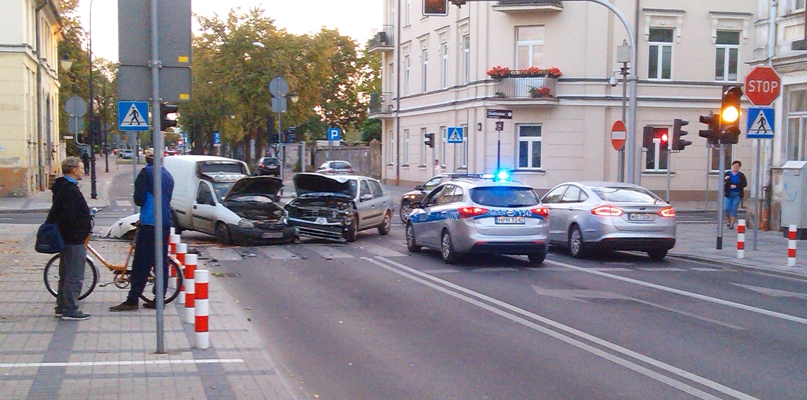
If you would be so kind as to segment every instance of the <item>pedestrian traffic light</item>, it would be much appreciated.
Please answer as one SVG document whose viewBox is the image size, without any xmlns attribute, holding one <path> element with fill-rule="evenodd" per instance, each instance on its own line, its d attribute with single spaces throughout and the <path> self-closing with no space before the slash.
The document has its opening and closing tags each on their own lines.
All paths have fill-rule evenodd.
<svg viewBox="0 0 807 400">
<path fill-rule="evenodd" d="M 685 147 L 692 144 L 692 141 L 682 139 L 681 136 L 685 136 L 689 133 L 680 129 L 684 126 L 688 125 L 690 123 L 688 121 L 680 119 L 675 119 L 674 122 L 672 140 L 671 149 L 680 151 L 685 149 Z"/>
<path fill-rule="evenodd" d="M 699 136 L 706 138 L 710 144 L 717 144 L 718 140 L 720 136 L 720 123 L 719 116 L 711 112 L 707 115 L 701 115 L 699 119 L 700 122 L 707 125 L 707 129 L 699 130 Z"/>
<path fill-rule="evenodd" d="M 446 16 L 448 9 L 448 0 L 423 0 L 423 16 Z"/>
<path fill-rule="evenodd" d="M 737 144 L 740 134 L 739 122 L 741 114 L 740 104 L 743 93 L 742 89 L 738 86 L 732 86 L 723 92 L 720 122 L 721 131 L 720 142 L 724 144 Z"/>
<path fill-rule="evenodd" d="M 660 150 L 664 151 L 668 150 L 669 144 L 669 138 L 668 133 L 665 128 L 665 130 L 659 132 L 661 133 L 658 136 L 659 140 Z"/>
<path fill-rule="evenodd" d="M 657 129 L 650 125 L 644 126 L 643 137 L 643 148 L 648 150 L 655 149 L 655 141 L 658 141 L 660 150 L 668 150 L 669 137 L 666 130 Z"/>
<path fill-rule="evenodd" d="M 435 139 L 435 134 L 433 133 L 426 133 L 425 136 L 425 142 L 426 146 L 431 147 L 429 148 L 434 148 L 435 144 L 434 137 Z"/>
<path fill-rule="evenodd" d="M 176 105 L 161 103 L 160 106 L 160 128 L 163 132 L 168 128 L 177 126 L 177 121 L 175 117 L 171 119 L 167 118 L 169 114 L 176 114 L 178 111 L 178 106 Z"/>
<path fill-rule="evenodd" d="M 647 150 L 654 148 L 653 141 L 653 127 L 648 125 L 643 128 L 643 148 Z"/>
</svg>

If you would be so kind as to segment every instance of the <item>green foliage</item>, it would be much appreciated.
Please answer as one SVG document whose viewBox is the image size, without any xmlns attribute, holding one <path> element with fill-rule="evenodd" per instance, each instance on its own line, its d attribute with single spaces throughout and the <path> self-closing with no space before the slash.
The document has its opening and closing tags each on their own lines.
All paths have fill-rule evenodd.
<svg viewBox="0 0 807 400">
<path fill-rule="evenodd" d="M 364 142 L 369 142 L 374 139 L 380 141 L 383 139 L 381 133 L 382 129 L 382 125 L 381 120 L 377 119 L 366 119 L 362 125 L 362 136 L 361 140 Z"/>
</svg>

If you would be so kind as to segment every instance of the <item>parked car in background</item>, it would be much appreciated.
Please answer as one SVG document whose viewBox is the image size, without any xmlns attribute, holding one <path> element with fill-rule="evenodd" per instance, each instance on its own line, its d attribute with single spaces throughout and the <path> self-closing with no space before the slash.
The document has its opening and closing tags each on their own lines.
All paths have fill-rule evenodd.
<svg viewBox="0 0 807 400">
<path fill-rule="evenodd" d="M 333 161 L 327 161 L 320 166 L 316 172 L 322 174 L 345 175 L 355 173 L 350 163 L 346 161 L 338 160 Z"/>
<path fill-rule="evenodd" d="M 549 211 L 550 230 L 549 239 L 551 244 L 568 247 L 571 255 L 576 258 L 584 257 L 594 251 L 630 250 L 647 252 L 651 259 L 662 260 L 674 246 L 676 241 L 676 221 L 674 208 L 646 188 L 634 184 L 611 182 L 564 182 L 553 188 L 543 196 L 542 201 Z"/>
<path fill-rule="evenodd" d="M 446 173 L 433 177 L 423 184 L 415 186 L 414 190 L 406 193 L 401 197 L 399 215 L 402 222 L 406 223 L 408 216 L 412 209 L 412 205 L 420 202 L 433 189 L 440 184 L 451 179 L 466 177 L 470 178 L 473 177 L 481 178 L 483 175 L 473 174 Z"/>
<path fill-rule="evenodd" d="M 257 175 L 269 175 L 280 176 L 280 160 L 276 157 L 263 157 L 258 161 L 257 168 Z"/>
<path fill-rule="evenodd" d="M 178 150 L 174 150 L 168 149 L 164 151 L 164 156 L 172 156 L 180 154 Z"/>
<path fill-rule="evenodd" d="M 340 175 L 333 176 L 316 173 L 297 173 L 293 179 L 296 195 L 285 207 L 288 213 L 288 225 L 297 228 L 300 235 L 321 238 L 354 242 L 359 231 L 377 228 L 380 235 L 386 235 L 390 232 L 393 209 L 392 197 L 383 188 L 378 180 L 369 177 Z"/>
<path fill-rule="evenodd" d="M 133 151 L 128 149 L 123 149 L 118 152 L 118 157 L 122 159 L 132 159 L 133 157 Z"/>
<path fill-rule="evenodd" d="M 547 255 L 549 229 L 548 212 L 530 186 L 515 181 L 495 181 L 491 179 L 466 177 L 449 180 L 439 185 L 413 208 L 406 223 L 406 243 L 410 252 L 419 252 L 423 246 L 438 250 L 443 260 L 449 264 L 457 262 L 463 255 L 478 253 L 527 255 L 531 264 L 541 264 Z"/>
</svg>

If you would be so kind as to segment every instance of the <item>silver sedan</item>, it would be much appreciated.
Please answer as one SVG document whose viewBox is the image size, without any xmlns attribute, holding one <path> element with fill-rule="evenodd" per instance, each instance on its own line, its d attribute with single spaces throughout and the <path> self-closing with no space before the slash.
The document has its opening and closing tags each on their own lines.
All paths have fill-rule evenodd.
<svg viewBox="0 0 807 400">
<path fill-rule="evenodd" d="M 565 182 L 553 188 L 543 196 L 542 202 L 549 210 L 550 229 L 549 236 L 550 244 L 568 247 L 571 255 L 576 258 L 581 258 L 597 250 L 607 251 L 622 250 L 646 251 L 651 258 L 658 260 L 663 259 L 676 242 L 676 221 L 673 207 L 648 190 L 638 185 L 614 182 Z"/>
</svg>

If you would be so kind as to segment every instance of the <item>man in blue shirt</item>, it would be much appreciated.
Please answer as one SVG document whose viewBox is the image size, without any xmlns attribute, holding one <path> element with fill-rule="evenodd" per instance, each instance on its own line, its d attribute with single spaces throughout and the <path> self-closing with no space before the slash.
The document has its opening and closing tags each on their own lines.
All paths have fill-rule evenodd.
<svg viewBox="0 0 807 400">
<path fill-rule="evenodd" d="M 161 182 L 162 228 L 158 231 L 155 226 L 155 199 L 153 193 L 154 179 L 153 154 L 146 154 L 147 166 L 141 170 L 135 181 L 134 201 L 141 209 L 135 251 L 130 279 L 131 285 L 126 301 L 118 305 L 110 307 L 110 311 L 133 311 L 139 308 L 139 298 L 145 288 L 149 274 L 155 263 L 155 249 L 154 244 L 156 232 L 161 232 L 163 237 L 162 246 L 163 261 L 164 293 L 168 283 L 168 244 L 171 222 L 171 212 L 170 205 L 174 184 L 171 174 L 162 165 L 160 170 Z M 152 302 L 146 302 L 143 307 L 154 309 L 157 305 Z"/>
<path fill-rule="evenodd" d="M 727 217 L 727 227 L 732 230 L 737 219 L 739 206 L 741 201 L 744 196 L 744 190 L 747 185 L 747 181 L 745 175 L 739 171 L 742 164 L 739 160 L 732 161 L 731 170 L 726 172 L 724 176 L 724 212 Z"/>
</svg>

